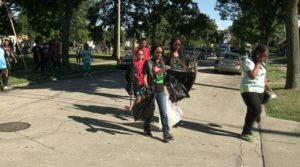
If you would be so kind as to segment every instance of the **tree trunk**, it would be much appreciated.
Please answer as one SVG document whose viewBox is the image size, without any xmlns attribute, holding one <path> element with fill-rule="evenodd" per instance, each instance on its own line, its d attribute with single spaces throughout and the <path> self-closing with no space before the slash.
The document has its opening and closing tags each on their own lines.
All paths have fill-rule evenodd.
<svg viewBox="0 0 300 167">
<path fill-rule="evenodd" d="M 297 7 L 299 0 L 286 0 L 285 2 L 286 16 L 286 29 L 287 49 L 287 71 L 285 88 L 288 89 L 299 89 L 300 69 L 299 47 L 299 38 L 298 23 L 297 18 L 298 20 L 298 7 Z"/>
<path fill-rule="evenodd" d="M 268 42 L 269 38 L 268 35 L 269 35 L 267 31 L 267 26 L 266 28 L 265 21 L 263 20 L 260 21 L 261 26 L 259 27 L 261 27 L 260 36 L 260 43 L 264 45 L 268 46 Z"/>
<path fill-rule="evenodd" d="M 151 53 L 153 53 L 157 44 L 156 37 L 157 24 L 155 23 L 153 23 L 153 25 L 151 33 Z"/>
<path fill-rule="evenodd" d="M 60 18 L 61 20 L 61 31 L 62 49 L 62 64 L 64 68 L 69 68 L 69 53 L 68 55 L 69 49 L 69 37 L 71 20 L 73 12 L 73 5 L 72 0 L 68 0 L 62 1 L 59 0 L 58 2 Z"/>
<path fill-rule="evenodd" d="M 113 47 L 113 51 L 112 58 L 116 60 L 117 60 L 118 56 L 117 55 L 117 44 L 118 32 L 118 28 L 117 30 L 118 24 L 117 14 L 118 10 L 117 12 L 118 8 L 117 10 L 118 6 L 118 1 L 116 0 L 114 0 L 114 18 L 115 16 L 114 21 L 114 32 Z"/>
</svg>

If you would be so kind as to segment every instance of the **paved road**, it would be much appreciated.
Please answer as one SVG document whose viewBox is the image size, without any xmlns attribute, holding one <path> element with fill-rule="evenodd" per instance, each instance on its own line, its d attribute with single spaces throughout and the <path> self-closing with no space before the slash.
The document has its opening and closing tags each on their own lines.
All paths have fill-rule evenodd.
<svg viewBox="0 0 300 167">
<path fill-rule="evenodd" d="M 240 76 L 228 74 L 212 74 L 211 59 L 201 64 L 201 68 L 194 86 L 190 93 L 191 98 L 183 100 L 178 104 L 184 112 L 184 118 L 182 127 L 171 130 L 176 139 L 168 144 L 161 142 L 162 134 L 158 128 L 157 118 L 158 110 L 152 128 L 154 137 L 150 138 L 142 136 L 142 122 L 134 122 L 130 114 L 124 110 L 124 106 L 129 104 L 129 98 L 123 88 L 124 84 L 124 71 L 119 71 L 99 74 L 89 78 L 77 78 L 31 86 L 0 93 L 0 123 L 15 122 L 22 122 L 30 124 L 29 128 L 14 132 L 0 132 L 0 167 L 36 167 L 51 166 L 55 167 L 110 166 L 127 166 L 131 167 L 138 166 L 177 166 L 238 167 L 243 166 L 256 167 L 263 166 L 260 137 L 253 143 L 246 142 L 238 138 L 246 110 L 238 91 Z M 23 126 L 14 126 L 15 130 Z"/>
</svg>

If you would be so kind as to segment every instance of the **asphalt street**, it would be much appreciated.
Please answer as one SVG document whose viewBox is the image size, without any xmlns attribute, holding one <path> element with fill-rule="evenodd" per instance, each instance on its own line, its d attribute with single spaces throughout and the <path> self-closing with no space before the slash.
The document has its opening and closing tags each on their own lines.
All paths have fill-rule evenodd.
<svg viewBox="0 0 300 167">
<path fill-rule="evenodd" d="M 170 130 L 176 139 L 169 143 L 162 143 L 162 133 L 158 127 L 158 109 L 156 109 L 154 121 L 151 128 L 153 132 L 153 138 L 142 136 L 142 122 L 134 122 L 130 112 L 125 111 L 124 106 L 129 104 L 129 97 L 124 89 L 125 81 L 123 70 L 111 72 L 96 74 L 91 78 L 78 78 L 68 79 L 31 86 L 24 87 L 0 93 L 0 104 L 1 108 L 0 117 L 0 167 L 65 167 L 126 166 L 130 167 L 141 166 L 149 167 L 160 166 L 230 167 L 252 167 L 267 166 L 262 154 L 262 148 L 259 130 L 255 131 L 257 138 L 254 143 L 245 142 L 239 138 L 246 110 L 238 89 L 241 75 L 232 74 L 214 74 L 211 66 L 212 59 L 199 64 L 199 70 L 196 81 L 190 93 L 191 98 L 185 99 L 177 103 L 184 113 L 182 124 L 178 127 Z M 299 145 L 296 145 L 295 153 L 299 153 Z"/>
</svg>

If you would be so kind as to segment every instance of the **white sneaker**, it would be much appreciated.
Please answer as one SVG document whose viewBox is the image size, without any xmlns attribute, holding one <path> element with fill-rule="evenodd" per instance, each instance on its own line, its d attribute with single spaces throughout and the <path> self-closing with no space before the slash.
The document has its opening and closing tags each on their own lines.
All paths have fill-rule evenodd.
<svg viewBox="0 0 300 167">
<path fill-rule="evenodd" d="M 10 88 L 8 86 L 4 86 L 3 89 L 4 90 L 8 90 Z"/>
</svg>

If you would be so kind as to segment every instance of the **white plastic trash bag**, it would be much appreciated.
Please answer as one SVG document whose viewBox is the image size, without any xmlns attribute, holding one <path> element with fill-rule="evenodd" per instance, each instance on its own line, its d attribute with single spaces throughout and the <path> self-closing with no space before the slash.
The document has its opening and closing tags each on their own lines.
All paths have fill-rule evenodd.
<svg viewBox="0 0 300 167">
<path fill-rule="evenodd" d="M 174 103 L 173 103 L 170 101 L 168 96 L 166 96 L 167 106 L 167 108 L 168 124 L 170 128 L 177 124 L 180 120 L 181 121 L 183 113 L 181 109 Z M 161 119 L 159 116 L 159 129 L 162 129 Z"/>
</svg>

